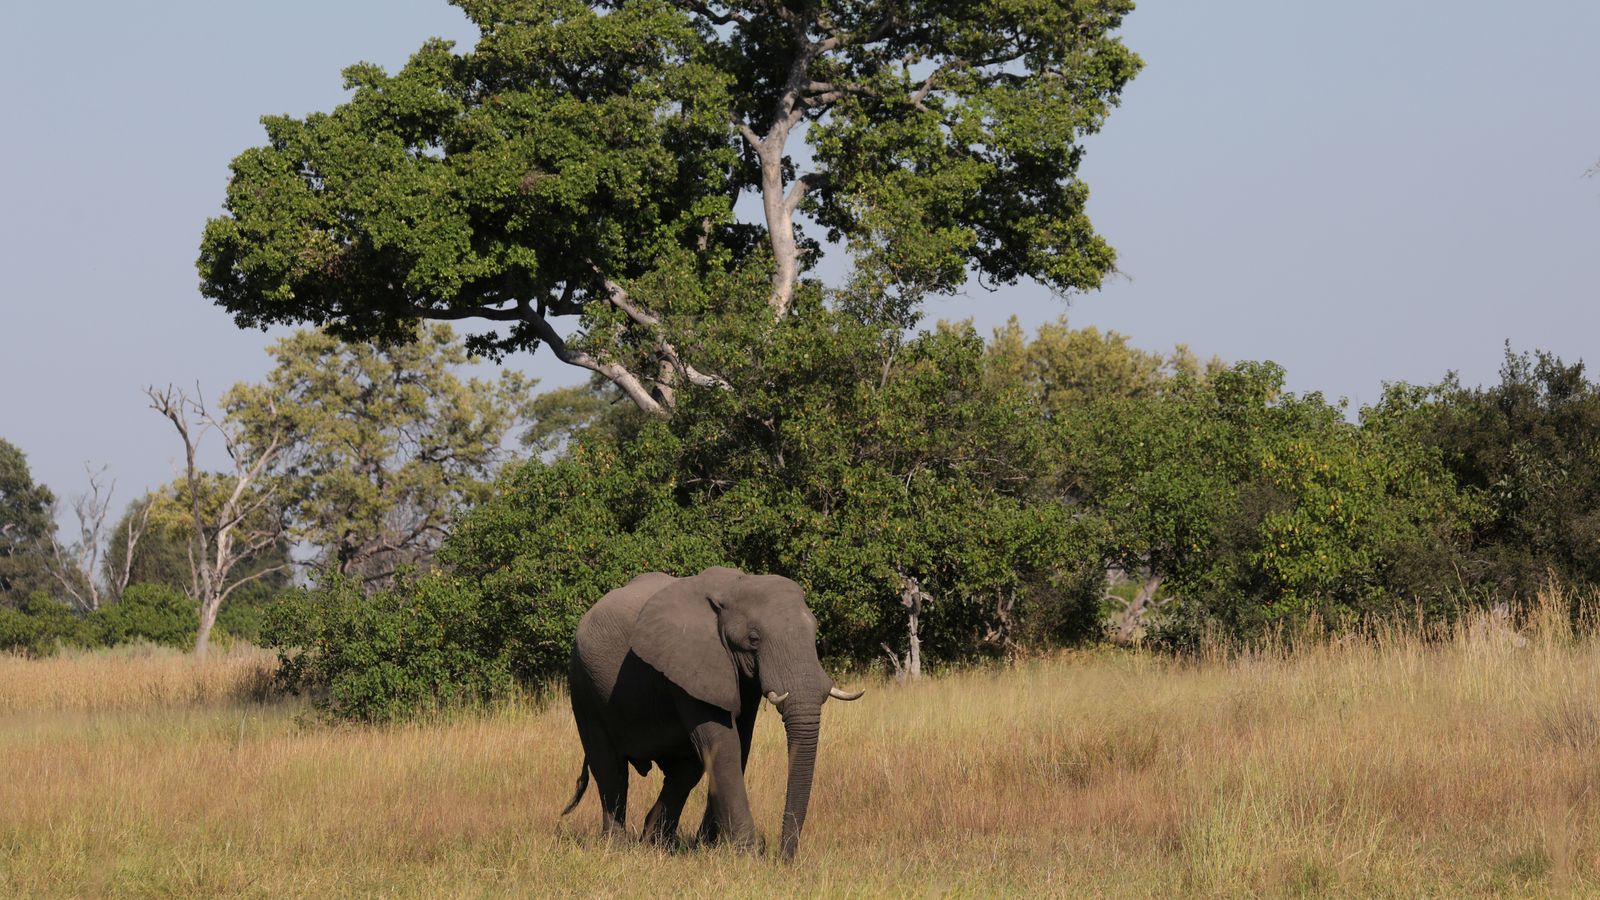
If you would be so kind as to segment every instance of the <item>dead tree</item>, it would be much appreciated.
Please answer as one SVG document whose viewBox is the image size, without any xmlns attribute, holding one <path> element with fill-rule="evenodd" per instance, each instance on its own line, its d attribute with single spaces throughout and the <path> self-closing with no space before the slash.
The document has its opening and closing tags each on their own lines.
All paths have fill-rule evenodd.
<svg viewBox="0 0 1600 900">
<path fill-rule="evenodd" d="M 1019 649 L 1014 639 L 1016 595 L 1014 591 L 997 591 L 995 597 L 995 612 L 991 624 L 987 626 L 983 641 L 987 645 L 995 649 L 1005 660 L 1010 661 L 1016 659 Z"/>
<path fill-rule="evenodd" d="M 51 557 L 46 568 L 71 598 L 80 612 L 89 613 L 98 609 L 106 602 L 119 602 L 127 586 L 133 556 L 148 519 L 149 506 L 129 516 L 122 563 L 108 559 L 110 548 L 105 546 L 103 538 L 106 518 L 110 510 L 115 488 L 115 479 L 102 488 L 101 479 L 106 469 L 93 470 L 86 466 L 90 490 L 76 497 L 72 505 L 79 529 L 79 540 L 70 548 L 63 547 L 55 533 L 51 534 Z M 99 570 L 103 558 L 107 564 L 105 583 L 101 584 Z"/>
<path fill-rule="evenodd" d="M 172 422 L 185 446 L 185 479 L 190 509 L 192 530 L 187 551 L 191 576 L 190 597 L 200 605 L 195 655 L 204 661 L 217 615 L 224 602 L 239 586 L 287 569 L 290 563 L 263 567 L 239 578 L 233 572 L 242 563 L 256 557 L 282 539 L 285 532 L 282 511 L 276 503 L 270 473 L 286 444 L 281 430 L 270 433 L 262 443 L 248 445 L 241 430 L 231 431 L 206 411 L 202 399 L 192 399 L 170 387 L 163 391 L 146 388 L 152 407 Z M 199 442 L 207 430 L 215 430 L 223 440 L 233 471 L 208 478 L 198 470 L 196 459 Z M 191 414 L 199 430 L 191 426 Z"/>
<path fill-rule="evenodd" d="M 908 635 L 908 650 L 902 659 L 886 642 L 881 645 L 891 662 L 896 680 L 901 682 L 919 679 L 921 675 L 920 638 L 919 633 L 920 617 L 924 603 L 932 599 L 931 595 L 924 591 L 917 580 L 902 573 L 900 577 L 901 581 L 900 602 L 908 611 L 907 627 Z"/>
<path fill-rule="evenodd" d="M 1109 629 L 1112 640 L 1118 643 L 1131 645 L 1137 643 L 1143 636 L 1148 615 L 1161 606 L 1154 599 L 1164 577 L 1152 573 L 1145 581 L 1133 598 L 1125 603 L 1122 610 L 1115 615 L 1109 624 Z"/>
</svg>

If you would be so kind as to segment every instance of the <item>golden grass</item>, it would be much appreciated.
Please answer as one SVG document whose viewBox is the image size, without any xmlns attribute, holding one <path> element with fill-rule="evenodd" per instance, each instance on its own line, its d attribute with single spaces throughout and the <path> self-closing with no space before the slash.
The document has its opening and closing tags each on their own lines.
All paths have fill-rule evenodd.
<svg viewBox="0 0 1600 900">
<path fill-rule="evenodd" d="M 70 682 L 141 660 L 65 659 L 0 667 L 0 864 L 0 896 L 273 896 L 734 895 L 867 896 L 1328 896 L 1595 895 L 1600 886 L 1600 641 L 1574 639 L 1554 613 L 1541 616 L 1522 642 L 1494 626 L 1465 624 L 1447 641 L 1424 644 L 1397 628 L 1363 639 L 1193 663 L 1125 652 L 1069 653 L 999 671 L 971 671 L 903 687 L 877 683 L 859 703 L 828 705 L 810 818 L 796 866 L 724 851 L 672 853 L 600 840 L 594 791 L 570 818 L 558 818 L 578 771 L 579 749 L 565 703 L 382 729 L 305 726 L 298 706 L 241 703 L 215 687 L 199 705 L 181 688 L 166 692 L 178 706 L 93 701 L 20 703 L 6 679 L 37 665 Z M 758 824 L 773 835 L 782 801 L 783 740 L 776 716 L 762 716 L 749 776 Z M 636 827 L 660 780 L 636 778 L 629 820 Z M 686 820 L 698 821 L 698 792 Z"/>
<path fill-rule="evenodd" d="M 200 706 L 263 697 L 268 691 L 275 666 L 275 654 L 239 643 L 221 652 L 214 651 L 210 663 L 199 665 L 189 653 L 151 644 L 136 644 L 110 650 L 69 651 L 39 661 L 0 652 L 0 715 L 24 712 L 137 710 Z"/>
</svg>

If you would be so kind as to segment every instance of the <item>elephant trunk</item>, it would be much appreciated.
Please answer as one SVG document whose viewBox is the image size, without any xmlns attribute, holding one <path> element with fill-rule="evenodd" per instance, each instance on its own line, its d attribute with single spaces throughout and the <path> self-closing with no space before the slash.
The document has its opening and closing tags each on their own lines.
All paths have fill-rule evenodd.
<svg viewBox="0 0 1600 900">
<path fill-rule="evenodd" d="M 786 731 L 788 755 L 788 777 L 779 848 L 782 860 L 789 861 L 793 859 L 807 812 L 814 771 L 820 721 L 820 705 L 809 705 L 800 709 L 786 708 L 781 712 Z"/>
</svg>

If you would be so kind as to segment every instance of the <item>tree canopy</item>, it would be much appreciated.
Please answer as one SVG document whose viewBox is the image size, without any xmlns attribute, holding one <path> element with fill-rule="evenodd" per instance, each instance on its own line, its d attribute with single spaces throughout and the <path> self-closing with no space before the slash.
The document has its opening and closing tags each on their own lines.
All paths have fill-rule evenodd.
<svg viewBox="0 0 1600 900">
<path fill-rule="evenodd" d="M 1141 63 L 1114 35 L 1132 0 L 743 0 L 456 0 L 482 33 L 474 50 L 458 54 L 447 41 L 430 40 L 393 76 L 368 63 L 344 70 L 351 99 L 328 113 L 264 118 L 269 142 L 234 159 L 223 215 L 208 222 L 199 259 L 203 291 L 245 326 L 312 322 L 350 339 L 408 340 L 418 319 L 478 320 L 488 326 L 469 337 L 471 349 L 490 355 L 548 345 L 561 360 L 604 376 L 645 411 L 666 414 L 684 385 L 726 388 L 730 380 L 697 358 L 726 316 L 781 320 L 790 314 L 801 277 L 822 251 L 800 228 L 807 216 L 854 255 L 856 288 L 917 298 L 961 287 L 970 270 L 998 283 L 1034 278 L 1061 292 L 1094 288 L 1114 265 L 1114 254 L 1083 213 L 1088 189 L 1078 177 L 1082 137 L 1098 129 Z M 749 194 L 762 206 L 760 223 L 740 222 L 734 205 Z M 759 299 L 731 283 L 765 283 Z M 577 318 L 565 335 L 552 320 Z"/>
</svg>

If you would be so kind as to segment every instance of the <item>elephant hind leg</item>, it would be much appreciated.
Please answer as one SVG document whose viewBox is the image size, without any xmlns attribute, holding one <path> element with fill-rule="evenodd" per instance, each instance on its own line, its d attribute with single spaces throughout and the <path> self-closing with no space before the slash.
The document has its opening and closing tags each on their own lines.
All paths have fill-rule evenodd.
<svg viewBox="0 0 1600 900">
<path fill-rule="evenodd" d="M 628 782 L 627 762 L 612 746 L 610 740 L 598 723 L 581 714 L 576 716 L 580 739 L 585 754 L 586 770 L 593 776 L 600 799 L 602 811 L 602 832 L 609 837 L 627 834 L 625 826 Z"/>
<path fill-rule="evenodd" d="M 644 839 L 656 845 L 668 845 L 676 840 L 682 810 L 689 795 L 701 779 L 703 766 L 697 757 L 658 760 L 664 775 L 664 784 L 658 799 L 645 818 L 643 828 Z"/>
<path fill-rule="evenodd" d="M 593 774 L 600 797 L 602 812 L 602 831 L 608 838 L 626 835 L 626 815 L 628 784 L 628 773 L 626 764 L 619 760 L 609 760 L 602 765 L 591 759 L 590 768 Z"/>
</svg>

